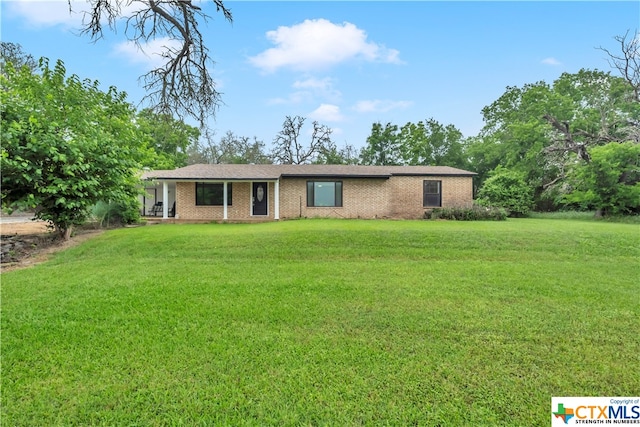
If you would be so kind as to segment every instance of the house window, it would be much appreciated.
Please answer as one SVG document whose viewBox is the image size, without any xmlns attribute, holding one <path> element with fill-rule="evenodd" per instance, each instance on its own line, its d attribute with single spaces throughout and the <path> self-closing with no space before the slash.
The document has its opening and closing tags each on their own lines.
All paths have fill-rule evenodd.
<svg viewBox="0 0 640 427">
<path fill-rule="evenodd" d="M 429 180 L 425 180 L 423 183 L 423 207 L 441 207 L 441 181 Z"/>
<path fill-rule="evenodd" d="M 220 183 L 210 183 L 196 182 L 196 206 L 224 206 L 224 184 Z M 232 205 L 232 187 L 231 183 L 227 183 L 227 204 L 228 206 Z"/>
<path fill-rule="evenodd" d="M 342 207 L 342 181 L 307 181 L 307 207 Z"/>
</svg>

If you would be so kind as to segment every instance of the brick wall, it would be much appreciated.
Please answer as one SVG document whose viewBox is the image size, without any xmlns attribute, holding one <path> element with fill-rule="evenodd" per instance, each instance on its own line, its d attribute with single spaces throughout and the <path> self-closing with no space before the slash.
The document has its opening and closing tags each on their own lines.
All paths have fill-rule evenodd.
<svg viewBox="0 0 640 427">
<path fill-rule="evenodd" d="M 343 207 L 307 207 L 306 191 L 308 178 L 288 178 L 280 180 L 280 218 L 317 217 L 360 218 L 422 218 L 427 209 L 423 207 L 423 183 L 425 179 L 442 181 L 442 207 L 470 206 L 472 202 L 472 177 L 458 177 L 440 176 L 428 177 L 394 176 L 388 179 L 340 179 L 343 183 Z M 195 182 L 177 182 L 176 187 L 176 210 L 177 218 L 187 220 L 223 220 L 223 206 L 195 206 Z M 251 217 L 251 202 L 252 182 L 233 182 L 233 196 L 232 205 L 228 207 L 228 220 L 273 219 L 275 210 L 274 195 L 275 182 L 268 182 L 269 207 L 267 216 Z"/>
<path fill-rule="evenodd" d="M 205 220 L 220 221 L 224 219 L 224 210 L 223 206 L 196 206 L 195 202 L 196 198 L 195 193 L 195 182 L 178 182 L 176 185 L 176 215 L 178 219 L 185 220 Z M 274 219 L 274 182 L 268 182 L 268 190 L 269 204 L 267 216 L 251 217 L 252 193 L 252 182 L 230 182 L 227 184 L 232 186 L 232 205 L 227 207 L 227 220 L 242 220 L 254 218 Z"/>
<path fill-rule="evenodd" d="M 298 179 L 288 178 L 280 181 L 280 218 L 287 218 L 308 217 L 306 218 L 321 217 L 354 218 L 381 218 L 387 215 L 389 202 L 388 195 L 389 183 L 387 179 L 336 179 L 343 182 L 343 207 L 307 207 L 307 182 L 311 179 Z M 329 182 L 332 179 L 324 179 Z"/>
<path fill-rule="evenodd" d="M 396 218 L 422 218 L 425 212 L 431 209 L 423 207 L 423 181 L 428 180 L 441 181 L 441 199 L 442 207 L 460 207 L 471 206 L 473 202 L 473 186 L 471 177 L 460 177 L 438 176 L 427 177 L 395 176 L 390 179 L 391 183 L 390 204 L 389 216 Z"/>
</svg>

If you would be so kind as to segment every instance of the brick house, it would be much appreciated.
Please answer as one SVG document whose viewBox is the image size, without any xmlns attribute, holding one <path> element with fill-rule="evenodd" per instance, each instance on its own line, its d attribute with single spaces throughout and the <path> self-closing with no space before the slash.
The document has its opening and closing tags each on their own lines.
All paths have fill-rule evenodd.
<svg viewBox="0 0 640 427">
<path fill-rule="evenodd" d="M 368 218 L 397 218 L 414 219 L 423 218 L 425 212 L 436 207 L 457 207 L 470 206 L 473 202 L 473 172 L 442 166 L 366 166 L 344 165 L 299 165 L 197 164 L 173 170 L 146 171 L 143 175 L 145 182 L 145 196 L 140 199 L 145 214 L 190 221 L 227 221 L 272 220 L 306 217 Z"/>
</svg>

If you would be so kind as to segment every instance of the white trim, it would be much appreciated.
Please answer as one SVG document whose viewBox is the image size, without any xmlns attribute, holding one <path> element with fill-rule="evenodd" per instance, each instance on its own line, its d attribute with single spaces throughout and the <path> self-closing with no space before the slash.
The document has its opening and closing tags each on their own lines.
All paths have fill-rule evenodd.
<svg viewBox="0 0 640 427">
<path fill-rule="evenodd" d="M 227 181 L 223 181 L 223 219 L 226 220 L 228 219 L 228 194 Z"/>
<path fill-rule="evenodd" d="M 167 181 L 163 181 L 163 215 L 162 220 L 168 219 L 168 206 L 169 202 L 168 191 L 168 183 Z"/>
<path fill-rule="evenodd" d="M 275 220 L 279 220 L 279 179 L 274 182 L 274 218 Z"/>
</svg>

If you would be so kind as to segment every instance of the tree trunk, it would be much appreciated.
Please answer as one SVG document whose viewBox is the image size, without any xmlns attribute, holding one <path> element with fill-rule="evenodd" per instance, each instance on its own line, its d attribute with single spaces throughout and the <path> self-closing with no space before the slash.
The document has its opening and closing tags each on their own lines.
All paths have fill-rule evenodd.
<svg viewBox="0 0 640 427">
<path fill-rule="evenodd" d="M 65 228 L 58 228 L 58 231 L 61 238 L 66 241 L 70 240 L 73 229 L 73 225 L 70 225 Z"/>
</svg>

